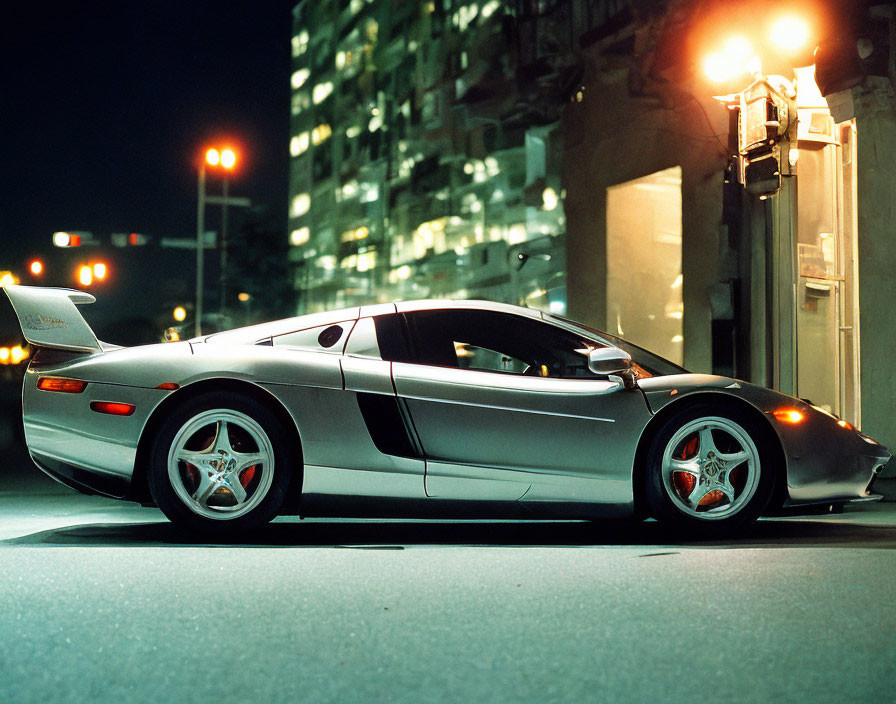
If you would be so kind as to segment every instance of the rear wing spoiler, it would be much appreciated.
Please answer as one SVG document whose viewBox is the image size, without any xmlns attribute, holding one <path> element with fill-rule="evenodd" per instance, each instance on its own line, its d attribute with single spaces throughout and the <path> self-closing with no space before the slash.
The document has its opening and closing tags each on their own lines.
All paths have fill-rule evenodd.
<svg viewBox="0 0 896 704">
<path fill-rule="evenodd" d="M 3 287 L 11 302 L 18 319 L 24 338 L 33 346 L 92 353 L 102 352 L 102 346 L 76 306 L 95 302 L 95 298 L 88 293 L 70 289 L 10 285 Z"/>
</svg>

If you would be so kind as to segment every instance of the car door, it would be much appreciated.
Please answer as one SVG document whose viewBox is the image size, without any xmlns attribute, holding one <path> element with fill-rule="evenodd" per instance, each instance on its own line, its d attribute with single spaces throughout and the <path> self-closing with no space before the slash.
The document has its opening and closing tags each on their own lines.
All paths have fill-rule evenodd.
<svg viewBox="0 0 896 704">
<path fill-rule="evenodd" d="M 426 459 L 426 490 L 428 496 L 456 499 L 518 499 L 556 501 L 627 501 L 630 497 L 634 447 L 649 413 L 640 391 L 625 389 L 619 383 L 593 374 L 587 368 L 587 351 L 602 344 L 528 317 L 481 309 L 438 309 L 406 312 L 402 317 L 410 347 L 405 358 L 393 361 L 392 374 L 398 398 L 406 404 Z"/>
</svg>

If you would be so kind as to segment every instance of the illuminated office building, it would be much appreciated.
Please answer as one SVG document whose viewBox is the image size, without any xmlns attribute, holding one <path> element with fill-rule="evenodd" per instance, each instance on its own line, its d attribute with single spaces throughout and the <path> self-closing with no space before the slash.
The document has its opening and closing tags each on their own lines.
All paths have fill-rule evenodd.
<svg viewBox="0 0 896 704">
<path fill-rule="evenodd" d="M 525 89 L 520 89 L 519 58 L 508 5 L 497 0 L 477 2 L 390 0 L 304 0 L 295 7 L 292 43 L 289 234 L 301 312 L 373 302 L 418 298 L 487 298 L 565 312 L 565 225 L 558 125 L 560 110 L 548 115 L 528 103 Z"/>
</svg>

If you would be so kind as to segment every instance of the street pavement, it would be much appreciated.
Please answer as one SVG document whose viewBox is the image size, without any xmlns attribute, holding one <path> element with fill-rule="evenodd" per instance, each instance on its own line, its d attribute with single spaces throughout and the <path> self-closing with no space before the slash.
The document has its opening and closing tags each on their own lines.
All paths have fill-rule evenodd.
<svg viewBox="0 0 896 704">
<path fill-rule="evenodd" d="M 896 671 L 896 615 L 892 595 L 896 574 L 896 504 L 866 505 L 835 515 L 763 520 L 749 535 L 729 541 L 678 541 L 656 523 L 356 521 L 279 519 L 246 544 L 199 544 L 176 532 L 157 510 L 77 494 L 33 476 L 29 481 L 0 486 L 0 702 L 203 701 L 591 702 L 766 701 L 809 702 L 892 701 Z"/>
</svg>

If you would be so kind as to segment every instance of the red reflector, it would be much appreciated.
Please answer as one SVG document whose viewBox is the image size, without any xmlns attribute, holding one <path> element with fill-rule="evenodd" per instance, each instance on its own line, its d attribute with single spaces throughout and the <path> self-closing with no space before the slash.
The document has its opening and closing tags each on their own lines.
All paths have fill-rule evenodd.
<svg viewBox="0 0 896 704">
<path fill-rule="evenodd" d="M 108 402 L 92 401 L 90 405 L 91 410 L 101 413 L 123 416 L 129 416 L 133 414 L 135 410 L 135 406 L 130 404 L 115 402 Z"/>
<path fill-rule="evenodd" d="M 78 380 L 56 377 L 40 377 L 37 383 L 37 388 L 41 390 L 66 393 L 82 393 L 87 386 L 87 382 Z"/>
<path fill-rule="evenodd" d="M 180 389 L 179 384 L 171 382 L 167 382 L 158 385 L 155 389 L 166 390 L 175 390 Z"/>
</svg>

